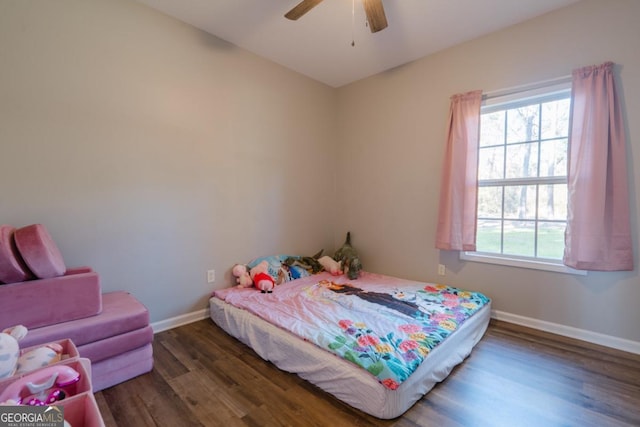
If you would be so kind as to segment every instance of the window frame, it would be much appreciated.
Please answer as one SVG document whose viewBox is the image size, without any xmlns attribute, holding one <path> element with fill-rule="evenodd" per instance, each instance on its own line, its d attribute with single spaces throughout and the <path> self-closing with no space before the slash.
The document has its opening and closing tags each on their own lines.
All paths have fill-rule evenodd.
<svg viewBox="0 0 640 427">
<path fill-rule="evenodd" d="M 531 105 L 532 101 L 538 104 L 571 97 L 571 79 L 562 79 L 553 83 L 545 82 L 524 88 L 509 89 L 493 94 L 483 96 L 481 114 L 487 114 L 493 112 L 516 108 L 522 106 Z M 556 272 L 581 275 L 586 275 L 586 271 L 578 270 L 565 266 L 560 259 L 553 259 L 483 252 L 460 251 L 460 259 L 468 261 Z M 567 177 L 540 177 L 530 178 L 513 178 L 491 179 L 482 180 L 482 184 L 478 183 L 477 189 L 486 186 L 508 183 L 510 185 L 542 184 L 567 183 Z M 539 221 L 536 214 L 535 223 Z M 504 210 L 501 215 L 504 221 Z M 571 116 L 568 123 L 570 128 Z M 477 152 L 480 153 L 480 145 Z"/>
</svg>

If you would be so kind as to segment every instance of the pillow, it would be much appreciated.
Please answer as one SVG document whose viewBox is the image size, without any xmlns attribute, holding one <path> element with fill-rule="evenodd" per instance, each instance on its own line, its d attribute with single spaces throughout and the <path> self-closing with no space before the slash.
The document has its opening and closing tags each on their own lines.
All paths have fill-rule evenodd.
<svg viewBox="0 0 640 427">
<path fill-rule="evenodd" d="M 17 229 L 14 233 L 14 238 L 16 246 L 25 262 L 35 276 L 41 279 L 51 278 L 60 276 L 65 273 L 66 267 L 62 255 L 45 227 L 41 224 L 35 224 Z"/>
<path fill-rule="evenodd" d="M 251 269 L 261 262 L 266 261 L 268 265 L 268 273 L 272 278 L 276 284 L 279 284 L 310 275 L 307 270 L 299 266 L 287 266 L 282 264 L 288 257 L 296 258 L 300 258 L 299 256 L 283 255 L 271 255 L 273 256 L 268 256 L 257 258 L 247 264 L 248 268 Z"/>
<path fill-rule="evenodd" d="M 7 283 L 11 283 L 24 281 L 34 277 L 28 268 L 17 249 L 14 240 L 14 234 L 15 228 L 9 225 L 0 225 L 0 282 Z"/>
</svg>

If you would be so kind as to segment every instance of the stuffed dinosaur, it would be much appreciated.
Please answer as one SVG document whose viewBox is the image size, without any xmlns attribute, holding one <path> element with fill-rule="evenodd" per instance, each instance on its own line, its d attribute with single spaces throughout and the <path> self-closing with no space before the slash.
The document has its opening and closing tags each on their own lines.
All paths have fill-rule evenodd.
<svg viewBox="0 0 640 427">
<path fill-rule="evenodd" d="M 362 269 L 362 266 L 357 252 L 351 244 L 351 239 L 350 232 L 347 232 L 345 243 L 338 249 L 334 255 L 334 260 L 341 263 L 344 272 L 350 280 L 354 280 L 358 278 L 359 274 Z"/>
</svg>

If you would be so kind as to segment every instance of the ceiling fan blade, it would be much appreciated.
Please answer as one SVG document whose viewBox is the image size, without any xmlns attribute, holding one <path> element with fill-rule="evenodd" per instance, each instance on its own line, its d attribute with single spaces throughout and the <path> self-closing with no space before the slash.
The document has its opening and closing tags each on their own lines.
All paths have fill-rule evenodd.
<svg viewBox="0 0 640 427">
<path fill-rule="evenodd" d="M 324 0 L 303 0 L 288 12 L 285 15 L 286 18 L 292 20 L 297 20 L 309 11 Z"/>
<path fill-rule="evenodd" d="M 367 19 L 372 33 L 377 32 L 387 27 L 388 25 L 382 2 L 382 0 L 363 0 L 363 3 Z"/>
</svg>

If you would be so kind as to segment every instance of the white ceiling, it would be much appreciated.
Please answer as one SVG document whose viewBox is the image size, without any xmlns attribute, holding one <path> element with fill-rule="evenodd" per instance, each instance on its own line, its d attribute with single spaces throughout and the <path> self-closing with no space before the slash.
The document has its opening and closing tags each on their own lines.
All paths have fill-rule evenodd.
<svg viewBox="0 0 640 427">
<path fill-rule="evenodd" d="M 352 26 L 352 0 L 325 0 L 297 21 L 286 20 L 283 15 L 300 1 L 298 0 L 136 0 L 203 30 L 231 43 L 333 87 L 338 87 L 395 67 L 444 49 L 579 1 L 575 0 L 383 0 L 389 27 L 373 35 L 365 25 L 364 10 L 360 0 L 355 0 L 355 13 Z M 350 45 L 355 39 L 355 47 Z"/>
</svg>

